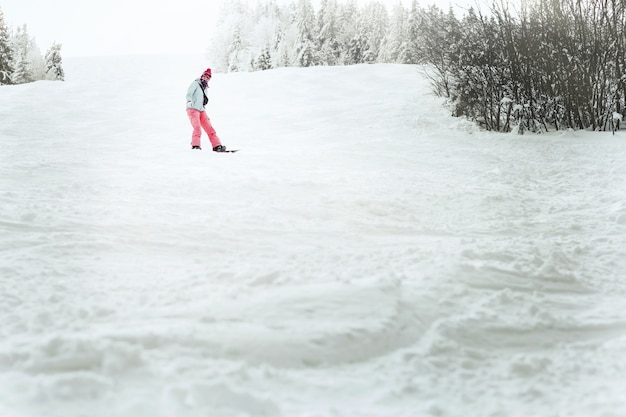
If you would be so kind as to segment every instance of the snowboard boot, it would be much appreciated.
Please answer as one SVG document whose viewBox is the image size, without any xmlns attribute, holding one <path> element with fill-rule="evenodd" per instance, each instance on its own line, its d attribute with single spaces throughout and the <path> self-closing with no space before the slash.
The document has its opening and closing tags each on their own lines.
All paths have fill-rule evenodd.
<svg viewBox="0 0 626 417">
<path fill-rule="evenodd" d="M 197 149 L 197 150 L 201 150 L 201 147 L 199 146 L 192 146 L 192 150 Z"/>
<path fill-rule="evenodd" d="M 226 147 L 222 145 L 217 145 L 219 146 L 215 146 L 213 149 L 214 152 L 224 152 L 226 151 Z"/>
</svg>

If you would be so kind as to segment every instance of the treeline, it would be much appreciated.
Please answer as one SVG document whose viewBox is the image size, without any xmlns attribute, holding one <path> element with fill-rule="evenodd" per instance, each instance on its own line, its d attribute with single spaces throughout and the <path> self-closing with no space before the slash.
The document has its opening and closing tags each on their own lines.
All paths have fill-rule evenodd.
<svg viewBox="0 0 626 417">
<path fill-rule="evenodd" d="M 236 0 L 223 3 L 218 25 L 209 48 L 209 54 L 215 68 L 220 71 L 262 70 L 288 66 L 341 65 L 382 62 L 418 63 L 419 57 L 415 43 L 420 10 L 414 1 L 411 8 L 405 8 L 399 0 L 390 13 L 382 2 L 374 1 L 359 7 L 355 0 L 342 1 L 332 0 L 321 0 L 316 11 L 311 0 L 296 0 L 289 2 L 273 0 L 260 1 L 251 9 L 246 2 Z"/>
<path fill-rule="evenodd" d="M 546 0 L 522 1 L 515 7 L 505 0 L 492 4 L 486 14 L 470 11 L 460 20 L 449 14 L 431 14 L 420 30 L 425 40 L 425 59 L 430 65 L 431 80 L 439 93 L 448 97 L 455 106 L 455 113 L 478 121 L 490 130 L 509 131 L 516 125 L 520 130 L 542 131 L 568 128 L 602 130 L 613 129 L 622 117 L 626 95 L 626 3 L 622 0 Z"/>
<path fill-rule="evenodd" d="M 408 8 L 399 1 L 390 11 L 378 0 L 359 7 L 355 0 L 321 0 L 316 11 L 309 0 L 259 1 L 253 9 L 240 0 L 224 3 L 216 33 L 208 52 L 217 71 L 259 70 L 287 66 L 340 65 L 382 62 L 389 63 L 422 64 L 436 93 L 448 98 L 455 115 L 468 117 L 490 130 L 503 131 L 519 130 L 540 132 L 567 128 L 602 130 L 614 128 L 624 111 L 626 94 L 626 0 L 496 0 L 478 9 L 470 8 L 459 19 L 451 9 L 444 11 L 436 6 L 422 7 L 414 0 Z"/>
<path fill-rule="evenodd" d="M 0 10 L 0 85 L 21 84 L 41 80 L 64 80 L 64 72 L 62 66 L 61 45 L 54 43 L 43 57 L 34 39 L 28 33 L 26 25 L 19 27 L 13 31 L 6 24 L 2 10 Z"/>
</svg>

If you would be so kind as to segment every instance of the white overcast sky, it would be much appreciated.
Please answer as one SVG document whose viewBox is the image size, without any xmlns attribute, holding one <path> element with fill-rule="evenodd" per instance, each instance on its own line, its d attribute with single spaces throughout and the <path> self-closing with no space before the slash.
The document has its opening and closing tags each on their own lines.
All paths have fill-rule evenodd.
<svg viewBox="0 0 626 417">
<path fill-rule="evenodd" d="M 76 56 L 141 54 L 170 53 L 204 53 L 209 44 L 212 31 L 215 25 L 223 1 L 218 0 L 18 0 L 0 0 L 0 8 L 3 12 L 7 23 L 12 28 L 26 24 L 30 35 L 35 38 L 37 44 L 44 54 L 53 42 L 61 43 L 63 57 Z M 421 5 L 434 4 L 445 10 L 451 6 L 465 7 L 476 4 L 476 0 L 419 0 Z M 389 10 L 399 0 L 379 0 L 387 4 Z M 411 0 L 400 0 L 409 5 Z M 358 0 L 361 4 L 367 0 Z M 248 0 L 252 5 L 255 0 Z"/>
</svg>

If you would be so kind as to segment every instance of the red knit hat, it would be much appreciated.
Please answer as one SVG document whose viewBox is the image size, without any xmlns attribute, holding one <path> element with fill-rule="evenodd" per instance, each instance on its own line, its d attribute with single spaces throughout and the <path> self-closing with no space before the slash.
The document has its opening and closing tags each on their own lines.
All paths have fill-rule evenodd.
<svg viewBox="0 0 626 417">
<path fill-rule="evenodd" d="M 202 76 L 206 76 L 211 77 L 212 75 L 212 73 L 211 68 L 207 68 L 203 73 Z"/>
</svg>

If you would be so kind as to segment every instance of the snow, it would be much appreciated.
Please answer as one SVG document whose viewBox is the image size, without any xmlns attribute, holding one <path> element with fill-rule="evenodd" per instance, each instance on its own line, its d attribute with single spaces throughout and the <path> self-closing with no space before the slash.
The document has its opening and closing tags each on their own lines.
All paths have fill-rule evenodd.
<svg viewBox="0 0 626 417">
<path fill-rule="evenodd" d="M 482 132 L 463 119 L 452 118 L 415 66 L 385 65 L 278 69 L 264 72 L 216 74 L 211 83 L 209 114 L 226 147 L 242 149 L 236 154 L 213 154 L 204 135 L 202 151 L 190 151 L 190 128 L 183 105 L 187 85 L 208 65 L 200 57 L 67 58 L 66 81 L 0 87 L 0 415 L 4 417 L 270 416 L 309 417 L 521 416 L 614 417 L 626 415 L 626 312 L 626 133 L 562 132 L 525 136 Z"/>
</svg>

